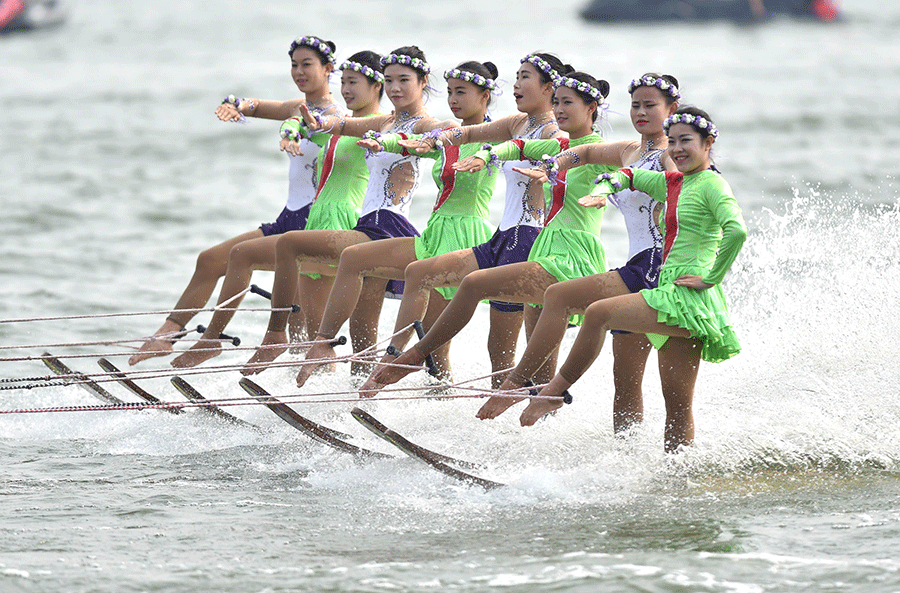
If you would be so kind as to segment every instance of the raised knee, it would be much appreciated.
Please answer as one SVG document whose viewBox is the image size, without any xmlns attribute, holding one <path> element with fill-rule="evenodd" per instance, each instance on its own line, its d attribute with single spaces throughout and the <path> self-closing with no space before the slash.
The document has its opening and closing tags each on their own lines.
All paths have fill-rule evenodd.
<svg viewBox="0 0 900 593">
<path fill-rule="evenodd" d="M 210 269 L 219 265 L 220 265 L 221 255 L 215 248 L 210 248 L 199 253 L 196 262 L 196 269 Z"/>
<path fill-rule="evenodd" d="M 416 261 L 407 265 L 404 271 L 404 279 L 406 283 L 416 286 L 422 286 L 424 283 L 427 275 L 428 267 L 423 261 Z"/>
<path fill-rule="evenodd" d="M 545 290 L 544 297 L 544 308 L 558 308 L 566 306 L 566 297 L 565 299 L 566 289 L 559 283 L 553 283 Z"/>
<path fill-rule="evenodd" d="M 244 264 L 247 260 L 248 251 L 243 243 L 238 244 L 233 246 L 229 252 L 229 264 Z"/>
<path fill-rule="evenodd" d="M 489 276 L 482 271 L 476 271 L 466 275 L 460 283 L 458 291 L 467 294 L 487 296 L 490 291 L 490 285 Z"/>
<path fill-rule="evenodd" d="M 359 273 L 366 261 L 363 250 L 360 249 L 360 245 L 355 245 L 345 248 L 341 253 L 339 263 L 339 270 L 346 273 Z"/>
<path fill-rule="evenodd" d="M 610 318 L 610 309 L 604 301 L 598 301 L 588 306 L 585 312 L 585 316 L 584 325 L 590 325 L 593 327 L 606 327 Z"/>
<path fill-rule="evenodd" d="M 292 239 L 288 234 L 284 234 L 275 241 L 275 253 L 277 259 L 292 259 L 296 257 L 296 251 Z"/>
</svg>

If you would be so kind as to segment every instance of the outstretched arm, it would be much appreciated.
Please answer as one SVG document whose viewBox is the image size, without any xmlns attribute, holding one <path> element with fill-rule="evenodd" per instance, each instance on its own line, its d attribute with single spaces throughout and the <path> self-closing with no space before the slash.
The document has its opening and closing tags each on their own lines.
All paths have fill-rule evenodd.
<svg viewBox="0 0 900 593">
<path fill-rule="evenodd" d="M 387 115 L 364 117 L 345 117 L 338 115 L 325 115 L 313 114 L 304 103 L 300 108 L 300 113 L 306 126 L 311 133 L 321 132 L 349 136 L 362 137 L 367 131 L 379 131 L 391 116 Z"/>
<path fill-rule="evenodd" d="M 242 116 L 279 120 L 283 120 L 299 113 L 299 106 L 306 103 L 304 99 L 294 99 L 286 101 L 280 101 L 264 100 L 256 98 L 239 98 L 230 94 L 214 112 L 221 121 L 241 121 Z"/>
<path fill-rule="evenodd" d="M 557 156 L 560 171 L 564 171 L 575 167 L 589 164 L 604 165 L 619 167 L 625 166 L 624 155 L 636 145 L 634 141 L 618 141 L 586 144 L 566 150 Z"/>
<path fill-rule="evenodd" d="M 595 186 L 588 196 L 583 197 L 578 200 L 579 204 L 586 207 L 594 207 L 601 208 L 605 206 L 609 195 L 619 192 L 624 188 L 628 188 L 632 186 L 632 177 L 633 173 L 631 169 L 624 169 L 610 173 L 604 173 L 597 177 L 595 181 Z"/>
</svg>

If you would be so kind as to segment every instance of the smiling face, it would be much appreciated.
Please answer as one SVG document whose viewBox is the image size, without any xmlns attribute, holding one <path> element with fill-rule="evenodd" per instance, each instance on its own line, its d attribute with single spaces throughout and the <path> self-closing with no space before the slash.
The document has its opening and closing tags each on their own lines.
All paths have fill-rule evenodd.
<svg viewBox="0 0 900 593">
<path fill-rule="evenodd" d="M 655 87 L 641 86 L 633 90 L 630 114 L 634 129 L 643 135 L 651 136 L 662 132 L 664 120 L 675 112 L 678 103 L 667 103 L 665 94 Z"/>
<path fill-rule="evenodd" d="M 427 81 L 424 77 L 420 82 L 418 71 L 408 66 L 397 64 L 391 64 L 385 68 L 384 74 L 385 78 L 385 91 L 397 111 L 413 111 L 421 104 Z"/>
<path fill-rule="evenodd" d="M 454 116 L 466 123 L 479 123 L 483 122 L 491 92 L 472 83 L 454 78 L 448 78 L 448 105 Z"/>
<path fill-rule="evenodd" d="M 319 92 L 328 85 L 328 76 L 334 67 L 330 63 L 323 65 L 319 54 L 310 48 L 301 46 L 295 49 L 291 57 L 291 75 L 299 90 L 304 93 L 314 93 Z"/>
<path fill-rule="evenodd" d="M 355 112 L 364 110 L 368 107 L 379 102 L 379 95 L 380 83 L 373 84 L 371 80 L 362 74 L 351 70 L 343 70 L 341 77 L 341 95 L 345 102 L 348 109 Z"/>
<path fill-rule="evenodd" d="M 679 171 L 687 175 L 699 172 L 709 168 L 710 164 L 710 151 L 715 138 L 711 136 L 704 137 L 693 125 L 678 123 L 670 126 L 668 133 L 668 152 Z"/>
<path fill-rule="evenodd" d="M 597 106 L 596 102 L 587 103 L 576 91 L 568 87 L 561 86 L 555 90 L 553 102 L 553 110 L 554 116 L 560 128 L 574 138 L 580 137 L 589 134 L 593 123 L 593 114 L 596 110 Z"/>
<path fill-rule="evenodd" d="M 530 62 L 524 62 L 517 71 L 516 80 L 513 89 L 513 94 L 519 111 L 527 113 L 537 113 L 545 111 L 551 99 L 553 90 L 551 83 L 543 83 L 539 72 Z"/>
</svg>

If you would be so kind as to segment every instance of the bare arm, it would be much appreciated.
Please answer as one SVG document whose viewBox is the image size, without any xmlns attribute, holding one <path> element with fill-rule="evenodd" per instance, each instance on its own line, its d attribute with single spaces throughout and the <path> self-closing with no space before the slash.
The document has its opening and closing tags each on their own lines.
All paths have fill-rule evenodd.
<svg viewBox="0 0 900 593">
<path fill-rule="evenodd" d="M 368 131 L 380 131 L 392 116 L 388 115 L 381 115 L 366 117 L 345 117 L 337 115 L 323 115 L 317 116 L 309 111 L 305 104 L 300 106 L 300 113 L 310 132 L 324 132 L 336 135 L 343 135 L 361 137 Z"/>
<path fill-rule="evenodd" d="M 413 129 L 414 133 L 420 134 L 428 132 L 436 129 L 439 130 L 447 128 L 453 128 L 457 126 L 457 122 L 450 120 L 441 121 L 429 116 L 417 122 Z"/>
<path fill-rule="evenodd" d="M 557 157 L 560 171 L 564 171 L 580 165 L 593 164 L 621 167 L 625 165 L 625 156 L 636 147 L 636 143 L 632 141 L 620 141 L 618 142 L 607 142 L 586 144 L 566 150 Z"/>
<path fill-rule="evenodd" d="M 448 143 L 458 145 L 470 143 L 500 142 L 512 139 L 515 131 L 526 116 L 524 114 L 504 117 L 499 120 L 460 128 L 461 134 L 448 139 Z"/>
<path fill-rule="evenodd" d="M 238 106 L 228 103 L 223 103 L 216 108 L 215 112 L 221 121 L 238 121 L 241 115 L 249 117 L 254 117 L 277 120 L 283 120 L 299 114 L 299 106 L 306 103 L 304 99 L 294 99 L 286 101 L 279 101 L 263 100 L 255 98 L 240 98 Z"/>
</svg>

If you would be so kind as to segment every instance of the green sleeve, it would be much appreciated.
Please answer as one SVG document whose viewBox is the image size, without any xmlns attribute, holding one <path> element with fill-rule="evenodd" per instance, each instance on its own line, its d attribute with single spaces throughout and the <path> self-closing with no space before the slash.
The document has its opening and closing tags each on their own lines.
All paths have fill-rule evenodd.
<svg viewBox="0 0 900 593">
<path fill-rule="evenodd" d="M 724 187 L 714 186 L 709 187 L 704 196 L 711 211 L 718 225 L 722 228 L 723 234 L 714 265 L 707 276 L 702 279 L 706 282 L 712 284 L 717 284 L 721 282 L 740 251 L 747 235 L 746 229 L 741 210 L 726 183 Z"/>
<path fill-rule="evenodd" d="M 621 190 L 616 190 L 613 186 L 612 182 L 613 180 L 619 183 L 623 189 L 631 187 L 632 179 L 621 169 L 616 171 L 609 171 L 612 179 L 599 181 L 599 183 L 595 182 L 594 186 L 589 195 L 595 196 L 612 194 Z M 586 165 L 591 167 L 606 168 L 606 166 L 600 165 Z M 601 171 L 601 173 L 608 171 Z"/>
<path fill-rule="evenodd" d="M 524 141 L 524 147 L 520 148 L 521 141 L 506 141 L 493 146 L 491 152 L 496 155 L 502 161 L 511 161 L 528 159 L 536 161 L 540 161 L 545 154 L 553 156 L 562 151 L 560 143 L 554 139 L 549 139 L 545 140 L 530 140 Z M 475 155 L 483 159 L 481 152 L 487 153 L 487 151 L 480 151 Z"/>
<path fill-rule="evenodd" d="M 662 203 L 666 203 L 667 193 L 667 180 L 664 172 L 651 171 L 642 169 L 630 169 L 633 173 L 632 187 L 648 195 L 655 200 Z"/>
<path fill-rule="evenodd" d="M 399 154 L 405 154 L 406 149 L 398 144 L 402 138 L 399 134 L 389 133 L 380 135 L 379 141 L 384 151 Z M 440 158 L 440 150 L 433 150 L 426 153 L 409 153 L 416 156 L 426 158 L 436 159 Z M 412 135 L 407 135 L 407 139 L 414 140 L 419 140 L 424 136 L 421 134 L 414 134 Z"/>
</svg>

